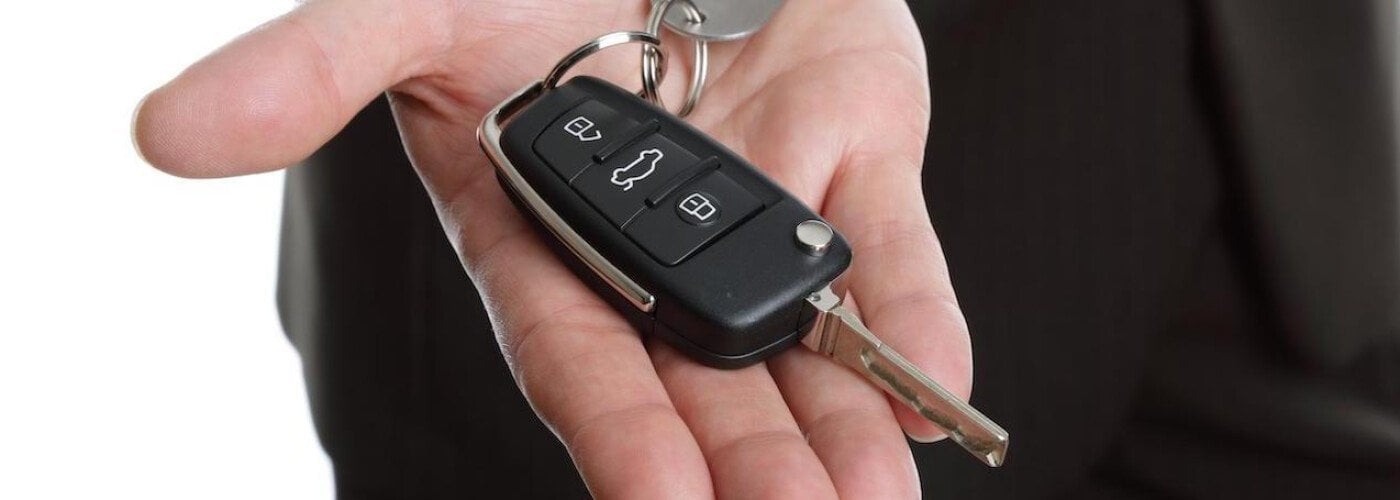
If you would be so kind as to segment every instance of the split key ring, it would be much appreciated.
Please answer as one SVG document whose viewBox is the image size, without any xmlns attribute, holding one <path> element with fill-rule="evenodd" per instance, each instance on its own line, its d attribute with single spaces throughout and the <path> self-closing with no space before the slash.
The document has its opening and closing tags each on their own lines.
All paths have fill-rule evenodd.
<svg viewBox="0 0 1400 500">
<path fill-rule="evenodd" d="M 691 75 L 691 79 L 685 102 L 675 114 L 679 117 L 685 117 L 693 111 L 701 97 L 707 76 L 708 60 L 708 41 L 696 38 L 694 42 L 694 65 Z M 659 84 L 664 75 L 664 59 L 660 57 L 656 46 L 643 46 L 641 62 L 642 89 L 640 96 L 665 109 L 659 91 Z M 655 0 L 646 27 L 645 32 L 660 40 L 660 27 L 667 11 L 673 6 L 679 5 L 684 11 L 689 23 L 698 24 L 704 22 L 704 15 L 688 0 Z"/>
</svg>

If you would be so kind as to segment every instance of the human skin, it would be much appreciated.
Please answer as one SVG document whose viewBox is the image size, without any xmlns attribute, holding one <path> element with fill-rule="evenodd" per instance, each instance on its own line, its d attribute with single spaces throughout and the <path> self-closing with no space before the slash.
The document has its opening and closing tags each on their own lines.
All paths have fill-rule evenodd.
<svg viewBox="0 0 1400 500">
<path fill-rule="evenodd" d="M 924 442 L 940 437 L 937 429 L 854 374 L 805 348 L 792 348 L 758 365 L 736 370 L 710 369 L 635 331 L 556 259 L 501 190 L 473 135 L 484 113 L 515 90 L 543 75 L 563 53 L 604 32 L 642 27 L 647 7 L 644 1 L 406 0 L 314 0 L 234 40 L 150 94 L 140 105 L 133 126 L 137 148 L 152 165 L 177 176 L 207 178 L 266 172 L 295 165 L 335 135 L 362 107 L 387 90 L 403 142 L 469 275 L 485 300 L 504 357 L 531 406 L 567 448 L 591 492 L 602 498 L 884 498 L 917 497 L 921 490 L 904 433 Z M 791 0 L 755 38 L 711 46 L 711 72 L 703 101 L 688 121 L 745 157 L 821 214 L 848 238 L 856 255 L 848 276 L 850 299 L 874 331 L 951 391 L 966 398 L 971 382 L 970 342 L 921 193 L 921 166 L 930 110 L 923 44 L 906 6 L 899 0 Z M 635 53 L 591 65 L 589 72 L 629 86 L 638 80 Z M 689 41 L 667 37 L 673 66 L 662 95 L 679 102 Z"/>
</svg>

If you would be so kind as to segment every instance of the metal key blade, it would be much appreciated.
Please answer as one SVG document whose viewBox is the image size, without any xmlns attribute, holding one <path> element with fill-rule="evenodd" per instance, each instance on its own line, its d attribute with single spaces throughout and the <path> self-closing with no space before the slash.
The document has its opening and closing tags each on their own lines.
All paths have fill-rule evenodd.
<svg viewBox="0 0 1400 500">
<path fill-rule="evenodd" d="M 856 371 L 887 393 L 892 395 L 946 432 L 948 437 L 989 466 L 996 467 L 1003 463 L 1009 443 L 1008 433 L 998 425 L 939 385 L 869 331 L 857 316 L 842 306 L 842 298 L 828 286 L 810 296 L 808 300 L 817 310 L 819 315 L 813 330 L 802 342 L 809 347 Z"/>
</svg>

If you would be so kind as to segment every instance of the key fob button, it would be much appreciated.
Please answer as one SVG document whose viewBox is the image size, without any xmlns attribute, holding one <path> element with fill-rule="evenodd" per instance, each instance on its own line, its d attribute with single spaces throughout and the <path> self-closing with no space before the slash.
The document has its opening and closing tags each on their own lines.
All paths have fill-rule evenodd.
<svg viewBox="0 0 1400 500">
<path fill-rule="evenodd" d="M 716 171 L 678 189 L 658 207 L 644 211 L 626 229 L 626 234 L 656 260 L 667 266 L 677 265 L 723 234 L 727 230 L 762 208 L 762 202 L 721 172 Z"/>
<path fill-rule="evenodd" d="M 605 163 L 591 166 L 573 180 L 573 186 L 582 196 L 616 226 L 622 228 L 644 207 L 647 196 L 666 184 L 668 180 L 699 162 L 698 158 L 660 134 L 652 134 L 612 155 Z"/>
<path fill-rule="evenodd" d="M 534 142 L 534 150 L 566 181 L 572 179 L 590 165 L 593 154 L 615 140 L 623 137 L 625 131 L 637 125 L 637 122 L 596 101 L 590 100 L 576 106 L 557 118 Z"/>
<path fill-rule="evenodd" d="M 692 225 L 703 226 L 719 221 L 719 204 L 713 197 L 701 191 L 691 191 L 676 204 L 676 212 L 682 220 Z"/>
</svg>

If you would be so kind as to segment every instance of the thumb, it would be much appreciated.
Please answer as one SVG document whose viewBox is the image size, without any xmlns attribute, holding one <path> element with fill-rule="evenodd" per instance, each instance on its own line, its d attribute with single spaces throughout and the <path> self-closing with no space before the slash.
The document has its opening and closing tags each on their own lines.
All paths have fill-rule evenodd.
<svg viewBox="0 0 1400 500">
<path fill-rule="evenodd" d="M 187 177 L 217 177 L 256 173 L 281 168 L 307 157 L 337 132 L 369 101 L 391 85 L 415 75 L 445 42 L 452 17 L 431 11 L 438 3 L 383 0 L 327 0 L 309 2 L 235 40 L 187 69 L 172 81 L 151 93 L 138 106 L 133 125 L 134 143 L 147 162 L 171 174 Z"/>
</svg>

